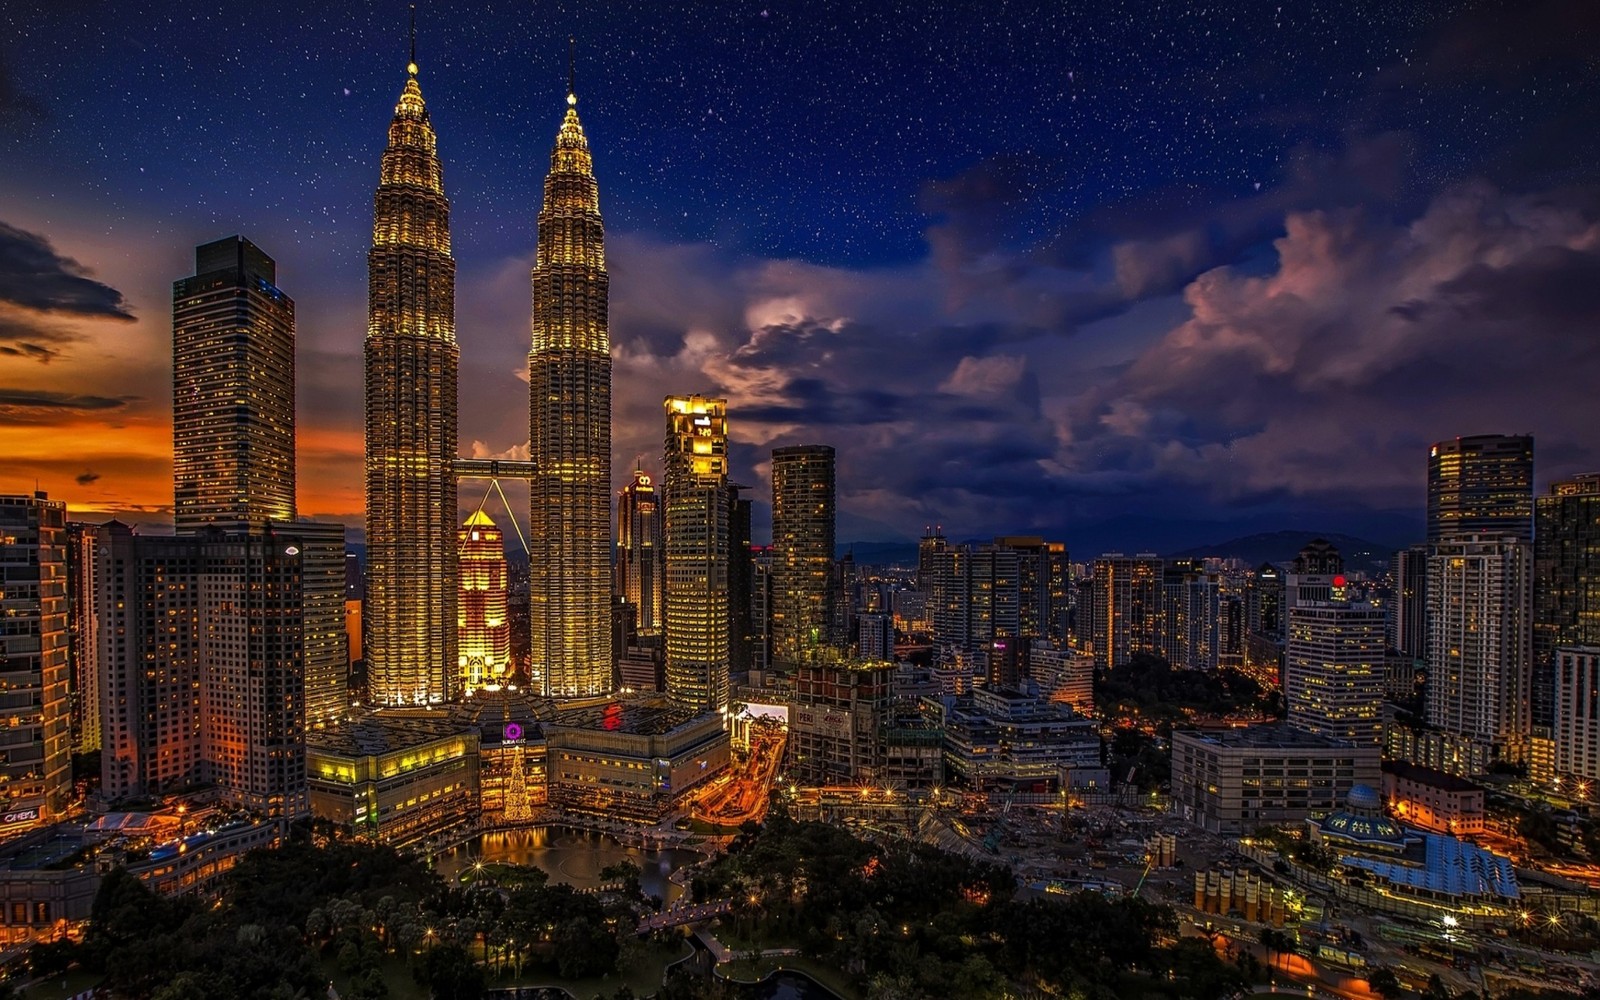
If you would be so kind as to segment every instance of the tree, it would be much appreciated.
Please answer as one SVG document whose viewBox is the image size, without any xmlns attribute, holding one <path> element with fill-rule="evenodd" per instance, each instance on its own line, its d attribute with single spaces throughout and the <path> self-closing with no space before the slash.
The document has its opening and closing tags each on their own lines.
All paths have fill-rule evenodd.
<svg viewBox="0 0 1600 1000">
<path fill-rule="evenodd" d="M 428 987 L 434 1000 L 480 1000 L 484 987 L 484 977 L 481 968 L 474 962 L 466 949 L 452 943 L 433 948 L 425 956 L 421 966 L 415 974 L 419 983 Z"/>
<path fill-rule="evenodd" d="M 1395 1000 L 1404 996 L 1406 992 L 1395 973 L 1387 967 L 1382 967 L 1377 969 L 1369 975 L 1368 982 L 1370 989 L 1386 1000 Z"/>
</svg>

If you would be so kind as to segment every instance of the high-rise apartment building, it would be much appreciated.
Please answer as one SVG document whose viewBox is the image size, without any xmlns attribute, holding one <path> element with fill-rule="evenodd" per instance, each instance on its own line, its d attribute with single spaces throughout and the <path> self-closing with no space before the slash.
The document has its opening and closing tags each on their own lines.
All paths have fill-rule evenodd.
<svg viewBox="0 0 1600 1000">
<path fill-rule="evenodd" d="M 227 799 L 270 815 L 297 816 L 306 812 L 305 741 L 308 677 L 325 665 L 343 668 L 343 526 L 297 522 L 231 533 L 213 532 L 173 537 L 139 535 L 115 520 L 98 528 L 95 558 L 102 699 L 102 791 L 110 799 L 156 795 L 207 783 L 219 785 Z"/>
<path fill-rule="evenodd" d="M 1127 663 L 1134 653 L 1160 654 L 1162 650 L 1163 559 L 1153 554 L 1139 554 L 1131 557 L 1111 552 L 1094 561 L 1092 575 L 1094 617 L 1090 629 L 1097 666 L 1103 669 L 1112 669 Z"/>
<path fill-rule="evenodd" d="M 1527 542 L 1533 538 L 1533 480 L 1534 440 L 1528 435 L 1479 435 L 1438 442 L 1431 447 L 1428 464 L 1427 539 L 1430 544 L 1452 536 L 1477 535 L 1488 537 L 1512 536 Z"/>
<path fill-rule="evenodd" d="M 1000 536 L 993 540 L 994 547 L 1014 551 L 1018 554 L 1019 635 L 1041 638 L 1057 638 L 1061 616 L 1057 611 L 1065 606 L 1068 581 L 1067 553 L 1064 543 L 1047 541 L 1041 536 Z"/>
<path fill-rule="evenodd" d="M 727 400 L 690 395 L 666 397 L 664 404 L 667 425 L 664 450 L 666 575 L 666 678 L 668 695 L 675 703 L 699 711 L 725 710 L 729 695 L 729 527 L 727 429 Z"/>
<path fill-rule="evenodd" d="M 1427 722 L 1445 732 L 1499 751 L 1526 738 L 1530 727 L 1532 553 L 1530 544 L 1513 535 L 1496 537 L 1468 535 L 1435 543 L 1429 559 L 1427 584 L 1429 637 Z"/>
<path fill-rule="evenodd" d="M 447 700 L 458 692 L 456 552 L 457 508 L 457 401 L 459 352 L 455 335 L 455 264 L 451 255 L 449 216 L 435 134 L 418 82 L 414 60 L 390 125 L 375 198 L 373 244 L 369 254 L 369 320 L 365 344 L 367 578 L 364 649 L 371 701 L 380 705 L 425 704 Z"/>
<path fill-rule="evenodd" d="M 608 693 L 613 689 L 610 523 L 611 368 L 608 320 L 608 279 L 597 187 L 588 144 L 576 110 L 576 96 L 569 85 L 568 106 L 553 149 L 537 226 L 537 251 L 532 273 L 532 336 L 529 356 L 531 492 L 531 657 L 548 697 L 586 697 Z"/>
<path fill-rule="evenodd" d="M 177 280 L 173 287 L 174 520 L 180 534 L 214 525 L 225 527 L 295 518 L 295 314 L 293 301 L 276 286 L 275 261 L 249 241 L 235 236 L 196 247 L 195 275 Z"/>
<path fill-rule="evenodd" d="M 755 580 L 752 553 L 752 501 L 739 495 L 743 487 L 731 483 L 728 488 L 729 516 L 729 605 L 730 623 L 729 656 L 730 674 L 745 675 L 754 665 L 755 626 L 753 617 Z"/>
<path fill-rule="evenodd" d="M 1366 603 L 1308 602 L 1291 609 L 1284 679 L 1288 723 L 1299 730 L 1347 740 L 1358 745 L 1378 746 L 1382 745 L 1382 709 L 1385 687 L 1385 610 Z"/>
<path fill-rule="evenodd" d="M 665 560 L 664 551 L 664 513 L 657 490 L 650 476 L 641 469 L 636 469 L 631 482 L 618 493 L 613 592 L 635 608 L 635 630 L 641 637 L 659 635 L 664 627 Z"/>
<path fill-rule="evenodd" d="M 774 655 L 779 665 L 796 665 L 828 641 L 828 630 L 834 611 L 835 589 L 830 586 L 835 556 L 836 495 L 835 452 L 831 446 L 810 445 L 773 449 L 772 456 L 773 637 Z"/>
<path fill-rule="evenodd" d="M 1391 599 L 1388 642 L 1392 648 L 1413 659 L 1425 659 L 1427 655 L 1426 626 L 1426 593 L 1428 546 L 1416 545 L 1396 552 L 1392 566 L 1394 592 Z"/>
<path fill-rule="evenodd" d="M 94 593 L 94 557 L 96 526 L 82 522 L 68 522 L 66 540 L 69 710 L 71 721 L 71 744 L 73 753 L 85 753 L 99 750 L 101 745 L 100 712 L 100 694 L 98 670 L 98 616 Z"/>
<path fill-rule="evenodd" d="M 0 496 L 0 626 L 0 669 L 4 675 L 6 695 L 0 702 L 0 724 L 6 732 L 4 755 L 0 755 L 0 836 L 17 833 L 61 819 L 71 792 L 68 686 L 68 586 L 66 506 L 41 493 Z"/>
<path fill-rule="evenodd" d="M 1568 697 L 1566 693 L 1552 690 L 1552 669 L 1556 648 L 1566 646 L 1600 647 L 1600 472 L 1550 484 L 1549 494 L 1537 498 L 1534 561 L 1533 669 L 1535 676 L 1535 725 L 1547 725 L 1555 699 Z"/>
<path fill-rule="evenodd" d="M 350 707 L 350 662 L 346 598 L 346 556 L 344 528 L 341 524 L 300 520 L 269 525 L 298 549 L 303 626 L 302 647 L 305 723 L 313 729 L 336 723 L 348 715 Z M 263 708 L 270 710 L 272 704 L 263 702 Z"/>
<path fill-rule="evenodd" d="M 986 667 L 989 645 L 999 638 L 1021 636 L 1021 603 L 1019 577 L 1019 554 L 1015 549 L 993 546 L 960 545 L 933 553 L 930 559 L 932 586 L 929 615 L 932 623 L 934 658 L 942 664 L 956 665 L 980 675 Z"/>
<path fill-rule="evenodd" d="M 458 652 L 463 694 L 469 694 L 487 685 L 503 683 L 511 671 L 508 575 L 503 533 L 482 509 L 469 516 L 458 534 L 458 622 Z"/>
<path fill-rule="evenodd" d="M 1555 697 L 1551 730 L 1555 754 L 1554 769 L 1564 780 L 1593 783 L 1600 780 L 1600 645 L 1561 645 L 1553 651 Z"/>
</svg>

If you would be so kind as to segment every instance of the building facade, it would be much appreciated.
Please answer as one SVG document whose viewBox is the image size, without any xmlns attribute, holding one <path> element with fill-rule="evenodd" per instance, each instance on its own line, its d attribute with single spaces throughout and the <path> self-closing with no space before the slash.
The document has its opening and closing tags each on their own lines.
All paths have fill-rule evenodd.
<svg viewBox="0 0 1600 1000">
<path fill-rule="evenodd" d="M 276 286 L 275 262 L 248 240 L 235 236 L 196 247 L 195 275 L 177 280 L 173 287 L 173 399 L 175 524 L 180 534 L 214 525 L 225 527 L 295 518 L 296 457 L 295 444 L 295 314 L 293 301 Z"/>
<path fill-rule="evenodd" d="M 1600 780 L 1600 645 L 1557 646 L 1554 655 L 1555 699 L 1552 732 L 1555 755 L 1554 771 L 1565 780 L 1593 783 Z"/>
<path fill-rule="evenodd" d="M 852 784 L 879 776 L 884 762 L 879 733 L 887 723 L 893 700 L 894 665 L 883 662 L 824 662 L 813 660 L 800 663 L 795 674 L 795 702 L 789 724 L 789 771 L 798 781 L 813 785 Z"/>
<path fill-rule="evenodd" d="M 67 571 L 69 695 L 72 749 L 75 754 L 96 751 L 101 747 L 100 696 L 98 662 L 98 613 L 95 601 L 94 576 L 94 558 L 96 526 L 82 522 L 67 522 Z"/>
<path fill-rule="evenodd" d="M 503 533 L 482 509 L 469 516 L 458 535 L 458 651 L 462 690 L 467 696 L 487 685 L 501 685 L 511 673 L 508 573 Z"/>
<path fill-rule="evenodd" d="M 1457 776 L 1433 769 L 1401 762 L 1385 761 L 1382 768 L 1382 792 L 1392 814 L 1403 824 L 1432 832 L 1464 836 L 1483 832 L 1485 824 L 1485 790 L 1480 786 Z"/>
<path fill-rule="evenodd" d="M 646 824 L 656 824 L 682 808 L 687 795 L 722 772 L 729 762 L 729 740 L 720 715 L 665 704 L 611 702 L 563 711 L 545 724 L 550 803 L 566 811 Z"/>
<path fill-rule="evenodd" d="M 779 666 L 800 664 L 814 649 L 827 644 L 829 624 L 834 616 L 834 589 L 829 586 L 835 560 L 836 496 L 835 452 L 831 446 L 811 445 L 773 449 L 772 455 L 772 614 L 773 654 Z"/>
<path fill-rule="evenodd" d="M 5 694 L 0 700 L 0 724 L 6 729 L 5 752 L 0 760 L 0 837 L 53 823 L 68 807 L 71 789 L 71 741 L 68 695 L 68 585 L 66 505 L 41 493 L 0 496 L 0 664 L 4 664 Z"/>
<path fill-rule="evenodd" d="M 458 693 L 456 543 L 459 351 L 455 335 L 455 263 L 451 254 L 449 212 L 434 132 L 412 62 L 389 129 L 375 200 L 372 248 L 369 252 L 369 322 L 364 346 L 365 394 L 367 584 L 363 643 L 371 702 L 383 705 L 429 704 L 449 700 Z"/>
<path fill-rule="evenodd" d="M 1428 462 L 1427 539 L 1429 543 L 1460 535 L 1511 536 L 1523 541 L 1532 541 L 1534 497 L 1533 484 L 1534 441 L 1530 435 L 1479 435 L 1438 442 L 1431 447 Z"/>
<path fill-rule="evenodd" d="M 1193 824 L 1216 834 L 1231 836 L 1250 833 L 1262 826 L 1297 823 L 1335 811 L 1356 784 L 1376 786 L 1380 779 L 1380 749 L 1376 746 L 1361 746 L 1277 724 L 1224 730 L 1174 731 L 1172 738 L 1172 799 L 1176 810 Z"/>
<path fill-rule="evenodd" d="M 479 750 L 477 733 L 446 718 L 442 712 L 379 712 L 312 735 L 308 741 L 307 760 L 311 814 L 330 822 L 346 835 L 400 847 L 458 828 L 474 819 L 479 810 Z"/>
<path fill-rule="evenodd" d="M 610 501 L 611 369 L 604 235 L 591 155 L 576 109 L 576 95 L 569 90 L 568 105 L 551 156 L 538 223 L 537 251 L 532 274 L 532 336 L 529 356 L 531 489 L 530 540 L 531 658 L 548 697 L 575 698 L 609 694 L 613 688 Z"/>
<path fill-rule="evenodd" d="M 1153 554 L 1140 554 L 1129 558 L 1120 553 L 1111 553 L 1094 560 L 1092 572 L 1093 619 L 1089 632 L 1097 665 L 1102 669 L 1113 669 L 1126 663 L 1136 653 L 1160 654 L 1162 650 L 1163 559 Z"/>
<path fill-rule="evenodd" d="M 1425 660 L 1427 656 L 1426 601 L 1427 564 L 1429 551 L 1426 545 L 1411 546 L 1396 553 L 1392 567 L 1394 590 L 1391 600 L 1388 641 L 1392 648 L 1411 658 Z"/>
<path fill-rule="evenodd" d="M 1537 498 L 1534 561 L 1533 665 L 1535 702 L 1533 723 L 1540 726 L 1549 725 L 1556 697 L 1565 697 L 1552 688 L 1556 649 L 1563 646 L 1600 646 L 1600 474 L 1590 474 L 1551 484 L 1548 494 Z"/>
<path fill-rule="evenodd" d="M 1531 725 L 1531 670 L 1532 550 L 1528 542 L 1511 536 L 1461 536 L 1433 544 L 1427 580 L 1429 637 L 1427 722 L 1440 730 L 1494 748 L 1491 757 L 1505 752 L 1516 756 L 1516 747 L 1529 736 Z"/>
<path fill-rule="evenodd" d="M 631 482 L 619 492 L 617 503 L 613 592 L 635 608 L 635 631 L 640 637 L 659 636 L 664 630 L 665 563 L 663 508 L 652 478 L 641 469 L 635 469 Z"/>
<path fill-rule="evenodd" d="M 668 695 L 675 704 L 698 711 L 715 712 L 727 708 L 729 693 L 729 505 L 727 501 L 727 400 L 692 395 L 667 397 L 664 403 L 667 421 L 664 462 L 666 497 L 665 529 L 666 559 L 666 675 Z"/>
<path fill-rule="evenodd" d="M 1284 672 L 1288 723 L 1299 730 L 1343 739 L 1359 745 L 1382 746 L 1385 685 L 1386 610 L 1366 603 L 1307 602 L 1289 610 L 1289 633 Z"/>
</svg>

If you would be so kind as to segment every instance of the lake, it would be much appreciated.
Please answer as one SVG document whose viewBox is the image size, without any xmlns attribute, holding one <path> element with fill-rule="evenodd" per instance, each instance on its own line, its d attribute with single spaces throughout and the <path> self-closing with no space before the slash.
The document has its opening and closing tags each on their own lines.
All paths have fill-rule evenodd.
<svg viewBox="0 0 1600 1000">
<path fill-rule="evenodd" d="M 600 870 L 623 860 L 631 860 L 641 868 L 641 886 L 647 894 L 659 896 L 669 904 L 684 893 L 681 888 L 667 880 L 674 870 L 699 860 L 704 856 L 695 851 L 678 848 L 656 850 L 625 846 L 609 835 L 557 826 L 485 833 L 437 857 L 435 864 L 441 875 L 453 878 L 474 862 L 500 861 L 536 867 L 546 872 L 553 881 L 584 889 L 601 885 Z"/>
</svg>

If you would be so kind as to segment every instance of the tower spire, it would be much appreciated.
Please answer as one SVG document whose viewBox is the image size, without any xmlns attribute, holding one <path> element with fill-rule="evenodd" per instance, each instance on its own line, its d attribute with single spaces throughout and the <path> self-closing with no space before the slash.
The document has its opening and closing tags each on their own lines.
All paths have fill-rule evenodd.
<svg viewBox="0 0 1600 1000">
<path fill-rule="evenodd" d="M 418 66 L 416 60 L 416 4 L 410 4 L 410 57 L 407 69 L 410 76 L 415 77 L 418 73 Z"/>
<path fill-rule="evenodd" d="M 577 102 L 575 87 L 575 36 L 569 36 L 569 83 L 567 101 L 570 106 L 575 106 Z"/>
</svg>

